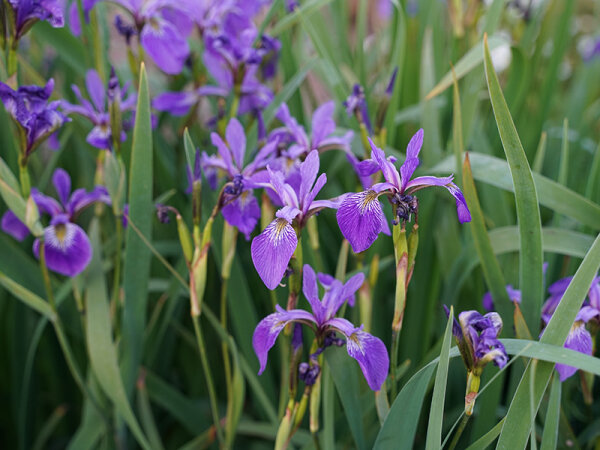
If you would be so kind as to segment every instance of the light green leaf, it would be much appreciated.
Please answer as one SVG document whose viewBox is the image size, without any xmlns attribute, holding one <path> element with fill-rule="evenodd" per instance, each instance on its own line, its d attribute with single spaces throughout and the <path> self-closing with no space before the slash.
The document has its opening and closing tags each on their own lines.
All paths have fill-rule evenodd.
<svg viewBox="0 0 600 450">
<path fill-rule="evenodd" d="M 124 292 L 125 296 L 122 321 L 123 339 L 122 345 L 123 351 L 122 368 L 126 391 L 132 393 L 142 355 L 142 348 L 146 319 L 146 309 L 151 253 L 142 238 L 151 241 L 153 216 L 152 188 L 153 184 L 153 146 L 149 94 L 145 67 L 142 63 L 140 74 L 136 118 L 134 127 L 129 178 L 129 191 L 128 198 L 129 208 L 128 219 L 130 223 L 126 231 L 125 254 L 123 273 Z M 132 223 L 142 236 L 138 235 Z"/>
<path fill-rule="evenodd" d="M 557 447 L 560 417 L 561 392 L 562 384 L 557 375 L 555 375 L 551 387 L 547 413 L 544 425 L 544 428 L 540 450 L 553 450 Z"/>
<path fill-rule="evenodd" d="M 434 388 L 432 398 L 427 431 L 426 449 L 439 449 L 442 447 L 441 438 L 445 399 L 449 362 L 449 354 L 452 338 L 452 331 L 454 316 L 454 312 L 453 307 L 451 307 L 445 332 L 436 373 Z"/>
<path fill-rule="evenodd" d="M 39 221 L 39 215 L 35 204 L 32 199 L 29 204 L 23 198 L 20 193 L 20 187 L 16 178 L 4 160 L 0 157 L 0 195 L 3 199 L 8 207 L 17 217 L 22 222 L 26 225 L 34 236 L 41 236 L 43 233 L 43 228 Z"/>
<path fill-rule="evenodd" d="M 16 297 L 30 307 L 46 317 L 51 321 L 55 319 L 55 314 L 47 302 L 21 285 L 15 282 L 10 278 L 0 272 L 0 285 L 1 285 Z"/>
<path fill-rule="evenodd" d="M 467 446 L 467 450 L 486 450 L 494 441 L 499 435 L 505 420 L 504 418 L 494 426 L 491 430 L 480 438 L 475 442 L 468 447 Z"/>
<path fill-rule="evenodd" d="M 543 278 L 542 267 L 543 261 L 541 227 L 541 221 L 536 188 L 526 155 L 524 151 L 498 81 L 497 75 L 493 66 L 487 39 L 484 35 L 484 64 L 489 93 L 498 129 L 510 170 L 514 186 L 517 215 L 520 233 L 519 286 L 523 297 L 529 300 L 522 304 L 523 315 L 530 330 L 536 329 L 539 324 L 543 292 Z"/>
<path fill-rule="evenodd" d="M 94 251 L 92 260 L 86 272 L 86 288 L 85 292 L 86 310 L 86 340 L 91 366 L 103 391 L 114 404 L 117 410 L 129 427 L 139 444 L 145 449 L 150 449 L 151 447 L 143 433 L 128 401 L 119 369 L 116 349 L 112 339 L 112 326 L 110 318 L 108 295 L 102 267 L 98 222 L 94 220 L 90 228 L 90 240 Z"/>
</svg>

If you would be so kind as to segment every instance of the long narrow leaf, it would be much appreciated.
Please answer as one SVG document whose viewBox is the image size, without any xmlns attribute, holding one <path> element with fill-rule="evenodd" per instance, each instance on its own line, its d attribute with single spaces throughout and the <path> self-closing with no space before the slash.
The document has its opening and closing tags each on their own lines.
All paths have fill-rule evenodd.
<svg viewBox="0 0 600 450">
<path fill-rule="evenodd" d="M 427 431 L 426 449 L 437 449 L 441 448 L 441 438 L 445 399 L 449 362 L 449 354 L 452 338 L 452 331 L 454 316 L 453 308 L 451 307 L 444 336 L 444 338 L 437 368 L 428 424 Z"/>
<path fill-rule="evenodd" d="M 520 232 L 519 287 L 523 296 L 527 301 L 522 304 L 523 314 L 527 324 L 531 330 L 536 329 L 540 319 L 540 311 L 543 293 L 543 281 L 542 266 L 543 262 L 541 228 L 541 221 L 536 188 L 526 155 L 523 149 L 509 110 L 501 90 L 496 73 L 493 66 L 488 43 L 487 36 L 484 36 L 484 64 L 489 93 L 498 129 L 513 180 L 515 192 L 517 215 Z"/>
<path fill-rule="evenodd" d="M 142 355 L 143 336 L 145 328 L 148 285 L 151 255 L 150 251 L 132 227 L 129 226 L 126 233 L 125 257 L 123 273 L 124 292 L 125 296 L 123 314 L 123 355 L 122 368 L 127 392 L 132 393 Z M 129 178 L 129 216 L 140 232 L 147 240 L 151 240 L 153 210 L 152 197 L 153 175 L 153 147 L 148 86 L 144 64 L 141 65 L 138 98 L 132 148 Z"/>
</svg>

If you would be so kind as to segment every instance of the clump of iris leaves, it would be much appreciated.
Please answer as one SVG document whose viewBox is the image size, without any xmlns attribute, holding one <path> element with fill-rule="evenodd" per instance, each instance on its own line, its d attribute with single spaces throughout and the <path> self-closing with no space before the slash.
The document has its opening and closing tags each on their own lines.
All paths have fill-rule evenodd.
<svg viewBox="0 0 600 450">
<path fill-rule="evenodd" d="M 21 449 L 166 448 L 525 448 L 597 448 L 600 443 L 600 359 L 595 357 L 600 326 L 600 124 L 600 19 L 597 1 L 348 0 L 115 1 L 3 0 L 1 9 L 0 208 L 3 217 L 0 238 L 0 447 Z"/>
</svg>

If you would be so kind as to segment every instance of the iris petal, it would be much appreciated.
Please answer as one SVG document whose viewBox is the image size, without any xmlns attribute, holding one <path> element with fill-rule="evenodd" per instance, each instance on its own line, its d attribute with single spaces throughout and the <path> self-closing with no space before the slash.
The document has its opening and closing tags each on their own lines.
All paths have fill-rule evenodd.
<svg viewBox="0 0 600 450">
<path fill-rule="evenodd" d="M 377 198 L 377 194 L 373 191 L 369 190 L 347 196 L 340 206 L 336 215 L 339 227 L 343 235 L 350 243 L 355 253 L 358 253 L 368 249 L 377 238 L 382 228 L 382 222 L 385 220 L 382 208 Z"/>
</svg>

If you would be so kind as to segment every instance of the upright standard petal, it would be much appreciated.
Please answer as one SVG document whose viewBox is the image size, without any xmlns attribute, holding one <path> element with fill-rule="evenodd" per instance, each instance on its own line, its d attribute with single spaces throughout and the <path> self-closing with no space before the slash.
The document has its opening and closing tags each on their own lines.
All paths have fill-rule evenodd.
<svg viewBox="0 0 600 450">
<path fill-rule="evenodd" d="M 286 219 L 282 218 L 277 218 L 266 227 L 260 235 L 254 238 L 251 245 L 251 252 L 254 265 L 261 278 L 267 287 L 271 290 L 275 289 L 281 281 L 286 271 L 289 262 L 298 244 L 298 240 L 294 229 Z"/>
<path fill-rule="evenodd" d="M 254 350 L 258 358 L 260 366 L 258 374 L 261 375 L 266 367 L 269 351 L 273 346 L 279 334 L 289 322 L 294 321 L 314 322 L 313 316 L 306 311 L 298 310 L 285 311 L 277 304 L 277 312 L 273 313 L 261 320 L 254 331 L 252 341 Z"/>
<path fill-rule="evenodd" d="M 344 334 L 347 338 L 346 345 L 348 354 L 357 361 L 370 388 L 374 391 L 379 391 L 388 374 L 389 366 L 389 358 L 387 350 L 383 342 L 378 338 L 356 327 L 346 319 L 336 318 L 327 322 L 327 324 Z"/>
<path fill-rule="evenodd" d="M 244 167 L 244 159 L 246 147 L 246 138 L 243 127 L 236 118 L 232 118 L 229 123 L 226 129 L 226 136 L 227 144 L 231 152 L 234 161 L 238 168 L 240 169 Z"/>
<path fill-rule="evenodd" d="M 52 180 L 60 201 L 64 207 L 67 204 L 71 190 L 71 179 L 67 172 L 61 168 L 57 168 L 54 173 Z"/>
<path fill-rule="evenodd" d="M 382 228 L 382 224 L 384 216 L 382 208 L 377 197 L 377 193 L 373 190 L 369 190 L 347 196 L 340 206 L 336 215 L 339 227 L 343 235 L 350 243 L 355 253 L 358 253 L 368 249 L 377 238 Z"/>
<path fill-rule="evenodd" d="M 298 194 L 299 201 L 302 203 L 309 193 L 316 179 L 319 169 L 319 158 L 317 150 L 314 150 L 309 153 L 304 161 L 299 168 L 301 180 Z"/>
<path fill-rule="evenodd" d="M 311 150 L 316 149 L 325 138 L 335 131 L 335 123 L 333 119 L 334 109 L 335 111 L 335 104 L 333 100 L 325 103 L 315 110 L 312 120 L 312 127 L 311 132 L 312 136 L 311 143 Z"/>
<path fill-rule="evenodd" d="M 325 320 L 323 307 L 319 297 L 318 287 L 316 274 L 310 265 L 305 264 L 303 270 L 303 292 L 311 307 L 318 323 L 322 322 Z"/>
<path fill-rule="evenodd" d="M 589 355 L 592 355 L 592 339 L 583 322 L 577 320 L 573 325 L 566 340 L 564 347 L 573 350 Z M 559 375 L 560 381 L 563 382 L 574 374 L 578 370 L 576 367 L 560 364 L 556 364 L 556 369 Z"/>
<path fill-rule="evenodd" d="M 51 225 L 44 230 L 44 247 L 46 263 L 48 268 L 53 271 L 66 276 L 73 277 L 79 274 L 86 268 L 90 261 L 92 256 L 92 248 L 89 240 L 85 232 L 78 225 L 68 222 L 65 215 L 59 215 L 52 220 Z M 34 242 L 33 249 L 35 256 L 39 258 L 39 250 L 40 242 L 38 238 Z"/>
<path fill-rule="evenodd" d="M 407 147 L 406 158 L 400 169 L 401 179 L 401 191 L 404 191 L 409 181 L 419 164 L 418 155 L 422 146 L 424 133 L 423 129 L 420 129 L 411 139 Z"/>
</svg>

